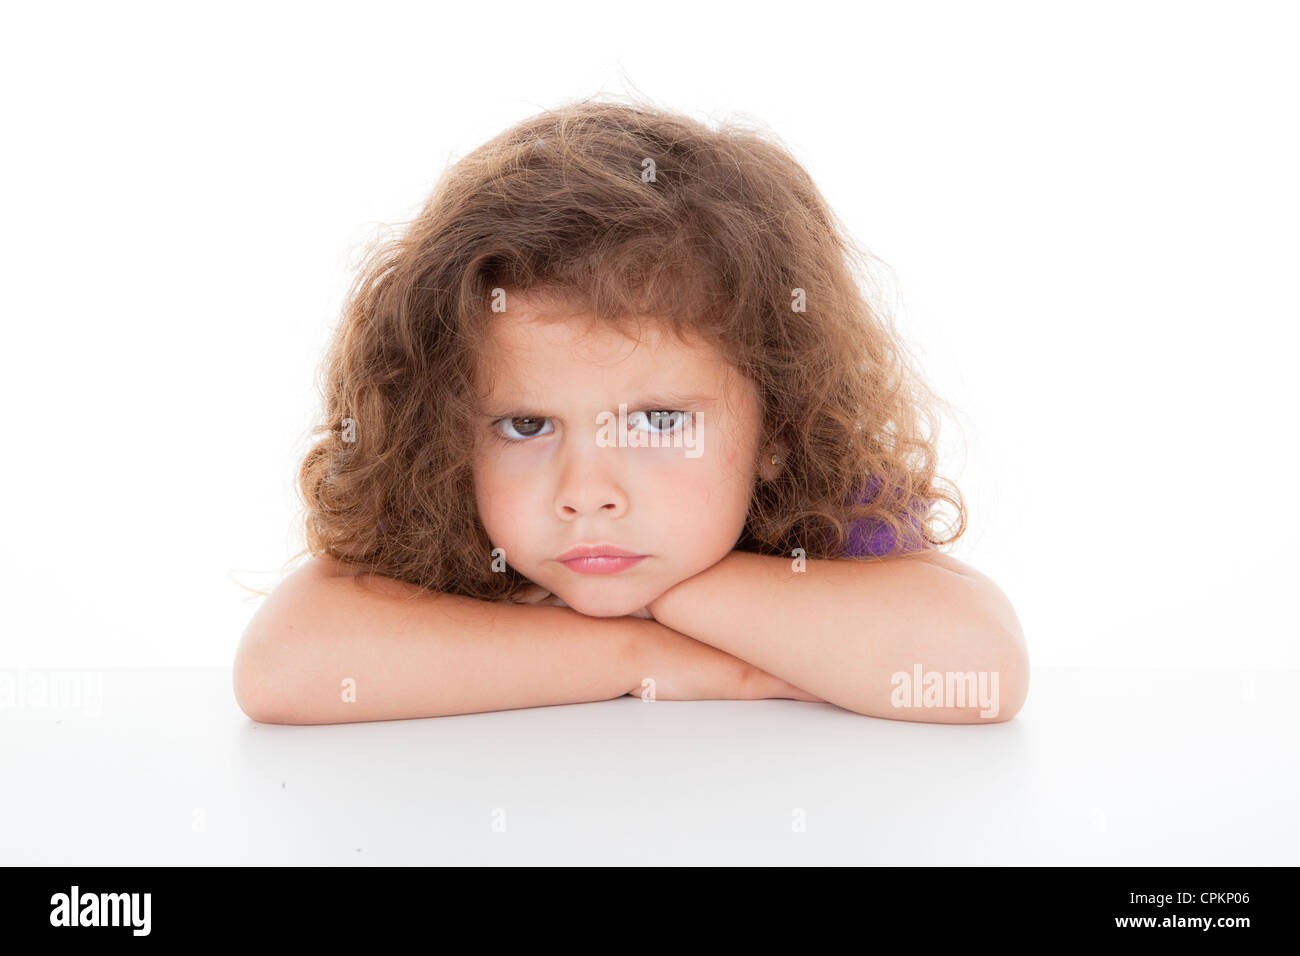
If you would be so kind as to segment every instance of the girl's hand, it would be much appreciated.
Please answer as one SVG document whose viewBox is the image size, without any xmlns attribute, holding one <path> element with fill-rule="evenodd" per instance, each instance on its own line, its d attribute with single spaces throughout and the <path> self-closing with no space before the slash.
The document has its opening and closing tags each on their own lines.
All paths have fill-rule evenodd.
<svg viewBox="0 0 1300 956">
<path fill-rule="evenodd" d="M 822 698 L 805 691 L 786 681 L 750 665 L 752 671 L 749 680 L 752 696 L 746 699 L 761 699 L 772 698 L 800 700 L 810 702 L 826 702 Z"/>
<path fill-rule="evenodd" d="M 513 603 L 544 606 L 569 607 L 562 599 L 538 585 L 530 584 L 513 598 Z"/>
<path fill-rule="evenodd" d="M 631 696 L 647 695 L 650 685 L 641 681 L 654 680 L 654 698 L 660 700 L 736 699 L 743 700 L 778 698 L 818 702 L 823 700 L 743 660 L 658 623 L 648 606 L 625 616 L 650 620 L 652 625 L 646 628 L 638 656 L 638 666 L 643 673 L 636 686 L 627 693 Z M 534 584 L 529 586 L 515 598 L 515 603 L 543 606 L 569 607 L 563 600 L 546 589 Z"/>
<path fill-rule="evenodd" d="M 650 698 L 652 685 L 654 700 L 693 700 L 716 699 L 749 700 L 771 698 L 782 698 L 818 702 L 823 700 L 738 658 L 656 622 L 647 628 L 638 646 L 638 668 L 642 676 L 627 695 Z"/>
</svg>

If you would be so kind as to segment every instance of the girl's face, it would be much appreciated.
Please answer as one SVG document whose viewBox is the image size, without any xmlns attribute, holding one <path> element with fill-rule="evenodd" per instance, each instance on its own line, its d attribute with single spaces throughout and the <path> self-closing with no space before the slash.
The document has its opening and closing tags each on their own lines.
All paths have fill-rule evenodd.
<svg viewBox="0 0 1300 956">
<path fill-rule="evenodd" d="M 490 314 L 489 343 L 493 366 L 491 391 L 480 395 L 473 470 L 477 509 L 490 540 L 512 567 L 583 614 L 600 617 L 620 616 L 640 610 L 677 583 L 713 565 L 731 551 L 742 533 L 756 477 L 774 478 L 770 449 L 758 449 L 761 411 L 757 389 L 702 340 L 686 347 L 667 330 L 648 324 L 637 341 L 611 328 L 589 325 L 585 315 L 540 316 L 515 295 L 508 313 Z M 584 573 L 558 558 L 579 545 L 608 545 L 645 557 L 615 573 Z"/>
</svg>

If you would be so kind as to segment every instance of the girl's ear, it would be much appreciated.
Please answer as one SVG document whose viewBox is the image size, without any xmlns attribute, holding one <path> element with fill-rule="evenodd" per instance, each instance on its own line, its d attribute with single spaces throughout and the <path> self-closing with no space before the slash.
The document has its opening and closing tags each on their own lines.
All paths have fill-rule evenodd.
<svg viewBox="0 0 1300 956">
<path fill-rule="evenodd" d="M 786 453 L 785 446 L 779 442 L 766 445 L 759 457 L 759 475 L 763 481 L 774 481 L 785 467 L 785 457 Z"/>
</svg>

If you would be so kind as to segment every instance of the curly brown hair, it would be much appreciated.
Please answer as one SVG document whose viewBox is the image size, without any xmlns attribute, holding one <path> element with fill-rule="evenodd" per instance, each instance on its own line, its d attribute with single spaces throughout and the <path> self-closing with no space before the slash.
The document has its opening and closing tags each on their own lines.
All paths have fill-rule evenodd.
<svg viewBox="0 0 1300 956">
<path fill-rule="evenodd" d="M 320 370 L 324 418 L 299 469 L 298 484 L 305 506 L 306 551 L 430 589 L 488 600 L 506 599 L 530 582 L 512 568 L 493 571 L 490 544 L 476 510 L 471 469 L 475 415 L 490 297 L 499 289 L 551 298 L 624 330 L 629 322 L 651 316 L 685 338 L 702 336 L 760 389 L 763 439 L 785 449 L 779 478 L 757 483 L 738 550 L 783 556 L 801 547 L 808 558 L 844 558 L 863 525 L 890 532 L 885 556 L 953 543 L 966 529 L 966 509 L 956 485 L 935 475 L 940 400 L 921 380 L 890 318 L 867 299 L 873 256 L 854 244 L 807 174 L 775 136 L 734 121 L 711 126 L 643 102 L 615 103 L 592 97 L 572 102 L 521 121 L 447 168 L 415 220 L 369 247 Z M 956 516 L 938 531 L 935 505 L 942 500 Z"/>
</svg>

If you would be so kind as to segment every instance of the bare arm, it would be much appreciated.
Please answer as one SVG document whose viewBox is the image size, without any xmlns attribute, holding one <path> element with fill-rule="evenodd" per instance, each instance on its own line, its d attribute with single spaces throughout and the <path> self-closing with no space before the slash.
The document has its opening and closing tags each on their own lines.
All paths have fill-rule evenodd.
<svg viewBox="0 0 1300 956">
<path fill-rule="evenodd" d="M 656 619 L 690 637 L 731 653 L 827 701 L 861 714 L 895 719 L 947 723 L 986 723 L 1009 720 L 1019 711 L 1028 692 L 1029 664 L 1024 635 L 1010 602 L 991 580 L 957 559 L 940 553 L 917 553 L 883 561 L 807 560 L 805 573 L 796 573 L 789 559 L 733 551 L 711 567 L 669 589 L 649 606 Z"/>
<path fill-rule="evenodd" d="M 421 592 L 411 584 L 376 576 L 356 576 L 335 560 L 318 556 L 288 576 L 260 606 L 241 639 L 234 666 L 234 690 L 238 704 L 252 719 L 268 723 L 319 724 L 438 716 L 612 699 L 626 694 L 641 681 L 637 639 L 660 625 L 650 619 L 589 617 L 567 608 L 492 603 L 454 595 Z"/>
</svg>

